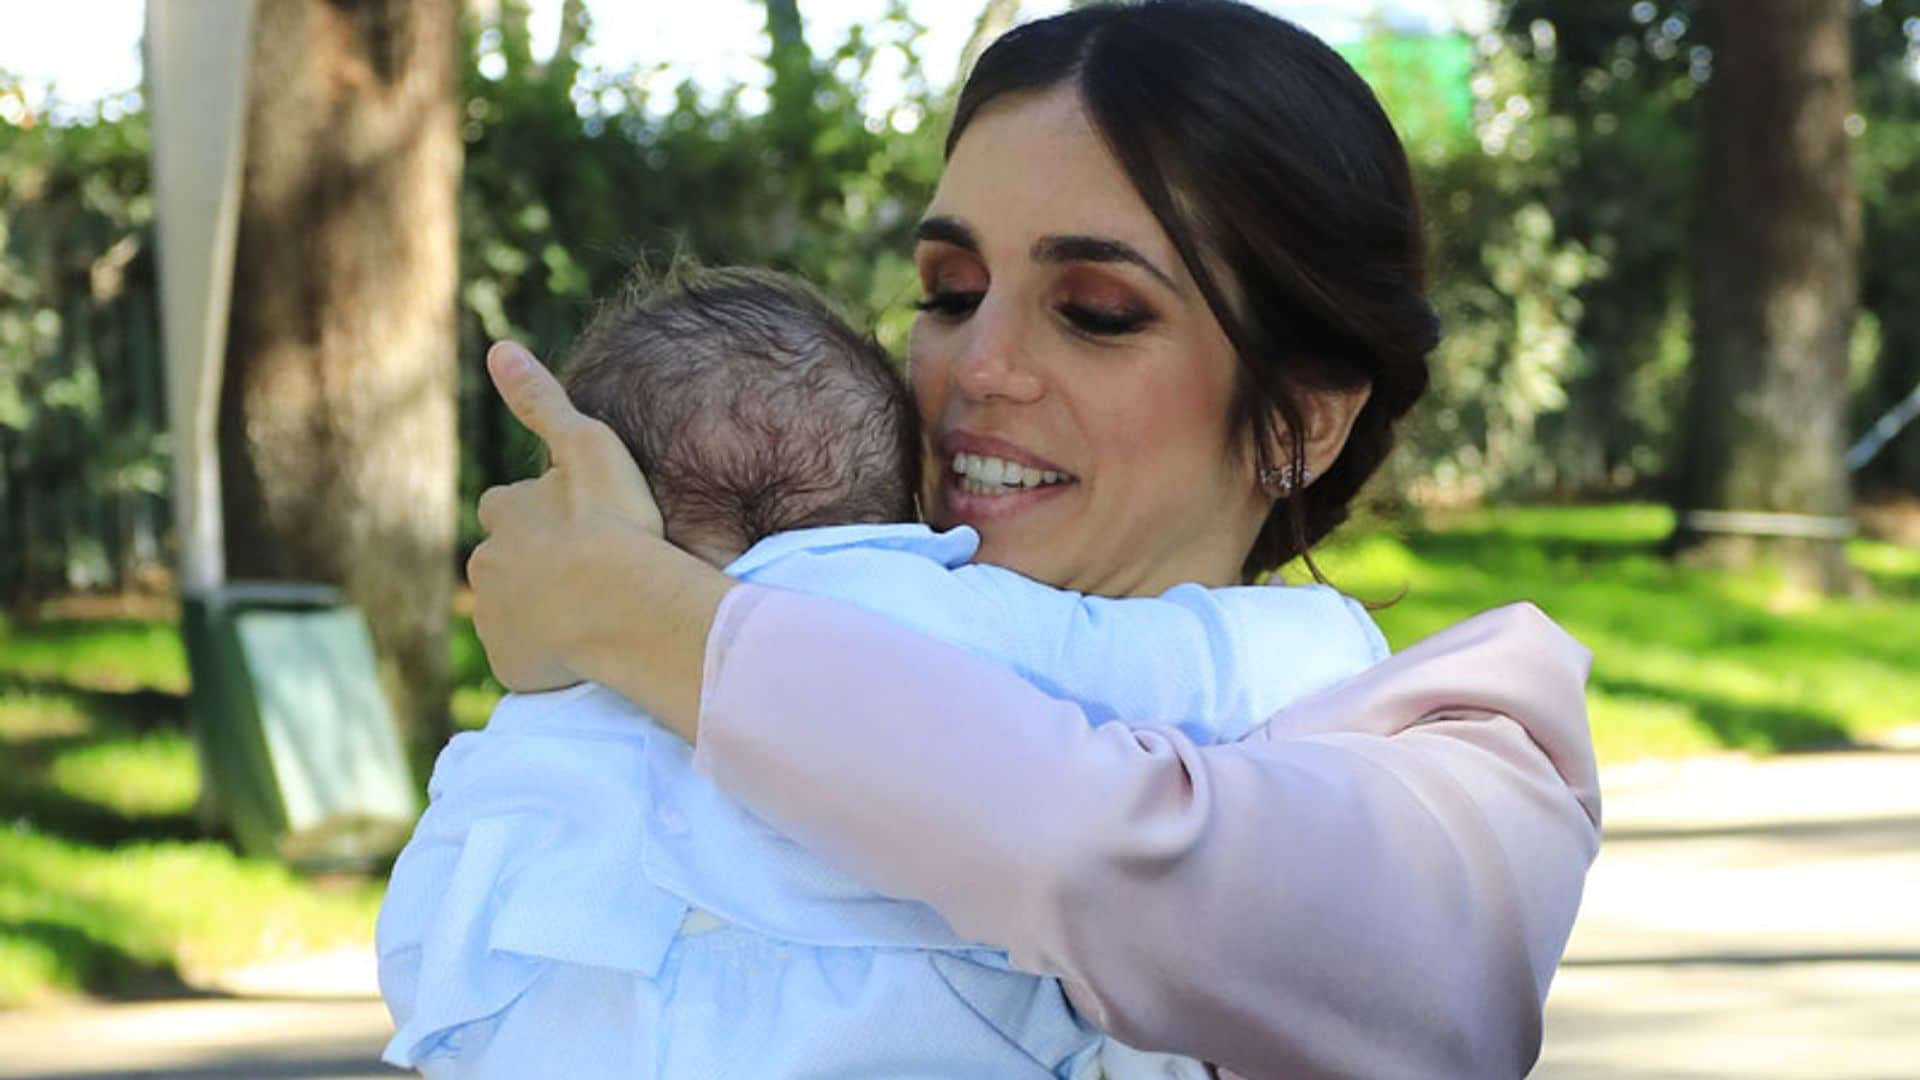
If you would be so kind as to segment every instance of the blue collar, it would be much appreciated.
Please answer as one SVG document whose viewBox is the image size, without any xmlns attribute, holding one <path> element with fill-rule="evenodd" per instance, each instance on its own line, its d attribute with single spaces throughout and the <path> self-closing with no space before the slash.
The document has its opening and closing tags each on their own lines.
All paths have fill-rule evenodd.
<svg viewBox="0 0 1920 1080">
<path fill-rule="evenodd" d="M 969 526 L 959 526 L 940 533 L 921 523 L 900 523 L 829 526 L 795 530 L 776 534 L 763 539 L 727 566 L 724 570 L 731 576 L 744 577 L 778 559 L 801 552 L 820 552 L 853 547 L 861 547 L 905 551 L 926 556 L 949 568 L 958 567 L 971 561 L 979 545 L 978 533 Z"/>
</svg>

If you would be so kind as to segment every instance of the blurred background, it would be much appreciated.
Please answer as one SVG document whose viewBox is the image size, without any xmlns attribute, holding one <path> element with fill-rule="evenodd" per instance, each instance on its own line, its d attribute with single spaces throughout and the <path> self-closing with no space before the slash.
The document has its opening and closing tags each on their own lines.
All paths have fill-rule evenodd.
<svg viewBox="0 0 1920 1080">
<path fill-rule="evenodd" d="M 814 280 L 899 354 L 918 294 L 907 237 L 936 180 L 958 73 L 1008 26 L 1069 6 L 1043 0 L 417 0 L 0 0 L 0 1076 L 374 1076 L 386 1018 L 368 995 L 386 819 L 405 823 L 438 747 L 497 701 L 459 580 L 482 488 L 533 474 L 538 450 L 485 386 L 484 346 L 510 336 L 552 360 L 639 259 L 771 265 Z M 1920 422 L 1920 108 L 1920 0 L 1263 0 L 1335 44 L 1376 88 L 1406 141 L 1427 206 L 1445 340 L 1397 455 L 1319 561 L 1337 587 L 1371 601 L 1396 647 L 1512 599 L 1535 600 L 1596 653 L 1589 704 L 1609 797 L 1609 840 L 1551 1005 L 1541 1076 L 1903 1076 L 1920 1067 Z M 273 684 L 297 668 L 334 688 L 288 707 Z M 324 754 L 271 733 L 338 730 Z M 197 98 L 225 70 L 231 116 Z M 322 766 L 338 751 L 355 762 L 350 786 Z M 234 581 L 302 582 L 301 588 L 232 592 Z"/>
</svg>

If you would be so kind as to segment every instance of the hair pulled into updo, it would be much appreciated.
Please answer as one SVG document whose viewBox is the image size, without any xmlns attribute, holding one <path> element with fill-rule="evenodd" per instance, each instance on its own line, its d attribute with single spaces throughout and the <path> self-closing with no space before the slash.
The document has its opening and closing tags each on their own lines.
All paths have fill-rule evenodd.
<svg viewBox="0 0 1920 1080">
<path fill-rule="evenodd" d="M 1404 148 L 1372 90 L 1335 51 L 1294 24 L 1231 0 L 1160 0 L 1136 5 L 1101 4 L 1016 27 L 987 48 L 967 79 L 945 147 L 949 156 L 978 110 L 999 97 L 1072 84 L 1096 129 L 1173 243 L 1237 353 L 1238 383 L 1228 434 L 1262 448 L 1276 443 L 1275 415 L 1284 426 L 1288 457 L 1268 465 L 1304 460 L 1307 395 L 1372 388 L 1339 458 L 1307 487 L 1276 501 L 1242 567 L 1247 579 L 1301 555 L 1348 518 L 1356 494 L 1390 454 L 1396 424 L 1427 389 L 1427 357 L 1439 342 L 1440 324 L 1427 296 L 1425 231 Z"/>
</svg>

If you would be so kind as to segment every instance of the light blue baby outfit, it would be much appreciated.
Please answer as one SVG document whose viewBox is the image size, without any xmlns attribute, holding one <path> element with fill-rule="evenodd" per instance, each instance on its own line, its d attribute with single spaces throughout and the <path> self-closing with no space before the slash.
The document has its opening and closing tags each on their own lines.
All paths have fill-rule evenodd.
<svg viewBox="0 0 1920 1080">
<path fill-rule="evenodd" d="M 963 940 L 926 904 L 879 895 L 826 865 L 723 794 L 691 766 L 691 747 L 609 689 L 589 684 L 554 693 L 508 696 L 483 731 L 456 735 L 435 766 L 428 809 L 394 868 L 377 929 L 381 986 L 397 1027 L 386 1061 L 444 1077 L 990 1077 L 1199 1076 L 1197 1062 L 1120 1047 L 1077 1017 L 1056 980 L 1012 970 L 1002 951 Z M 891 525 L 808 529 L 767 538 L 726 569 L 743 580 L 842 600 L 968 649 L 1083 707 L 1091 720 L 1176 725 L 1200 743 L 1239 738 L 1284 705 L 1356 674 L 1387 656 L 1386 642 L 1360 605 L 1325 587 L 1174 588 L 1157 598 L 1105 600 L 1052 589 L 998 567 L 968 564 L 979 542 L 973 530 Z"/>
</svg>

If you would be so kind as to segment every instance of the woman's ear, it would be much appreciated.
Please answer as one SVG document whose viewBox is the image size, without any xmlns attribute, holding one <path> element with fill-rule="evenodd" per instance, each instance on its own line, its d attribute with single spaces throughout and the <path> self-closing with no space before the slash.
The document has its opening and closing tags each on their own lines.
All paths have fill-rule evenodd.
<svg viewBox="0 0 1920 1080">
<path fill-rule="evenodd" d="M 1305 462 L 1308 480 L 1325 474 L 1342 452 L 1358 415 L 1371 396 L 1371 383 L 1351 390 L 1310 390 L 1300 393 L 1298 400 L 1306 430 Z M 1293 463 L 1294 447 L 1287 421 L 1276 407 L 1270 415 L 1268 442 L 1264 448 L 1262 466 L 1284 469 Z"/>
</svg>

